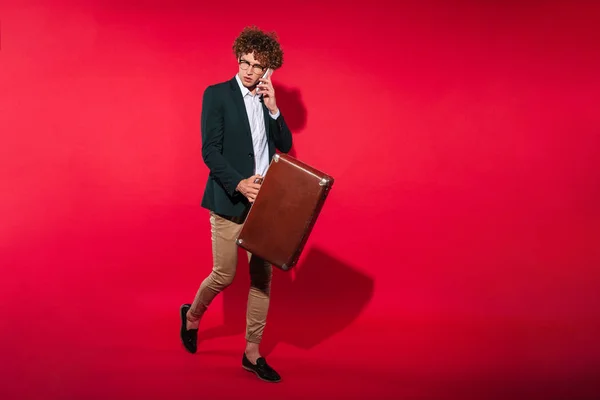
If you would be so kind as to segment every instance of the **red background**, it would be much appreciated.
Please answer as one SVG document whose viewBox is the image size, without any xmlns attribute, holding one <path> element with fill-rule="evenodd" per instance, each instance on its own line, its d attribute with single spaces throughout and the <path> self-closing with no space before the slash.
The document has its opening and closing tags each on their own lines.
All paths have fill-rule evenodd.
<svg viewBox="0 0 600 400">
<path fill-rule="evenodd" d="M 589 2 L 529 1 L 525 2 L 425 1 L 390 5 L 378 0 L 366 3 L 286 2 L 99 1 L 2 3 L 0 10 L 0 217 L 2 398 L 222 398 L 259 397 L 412 398 L 593 398 L 600 369 L 600 215 L 599 10 Z M 191 357 L 179 343 L 178 305 L 189 302 L 211 267 L 209 216 L 199 204 L 208 171 L 201 160 L 199 124 L 202 92 L 208 84 L 230 79 L 237 70 L 231 47 L 234 37 L 249 23 L 278 32 L 285 52 L 284 66 L 273 75 L 280 106 L 294 133 L 294 155 L 337 179 L 296 271 L 275 273 L 272 305 L 263 350 L 285 379 L 281 385 L 265 385 L 240 368 L 248 278 L 242 269 L 233 286 L 217 299 L 203 323 L 199 353 Z"/>
</svg>

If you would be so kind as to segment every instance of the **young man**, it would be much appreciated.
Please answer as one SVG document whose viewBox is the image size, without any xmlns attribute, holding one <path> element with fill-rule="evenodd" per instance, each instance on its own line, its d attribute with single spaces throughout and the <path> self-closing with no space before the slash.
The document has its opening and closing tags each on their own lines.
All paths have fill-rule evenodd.
<svg viewBox="0 0 600 400">
<path fill-rule="evenodd" d="M 238 247 L 235 242 L 251 204 L 257 196 L 261 184 L 255 180 L 263 177 L 276 150 L 287 153 L 292 147 L 292 135 L 277 105 L 275 90 L 269 77 L 263 78 L 268 69 L 275 70 L 281 67 L 283 62 L 283 53 L 274 33 L 266 33 L 255 27 L 246 27 L 235 40 L 233 47 L 238 66 L 238 72 L 232 80 L 209 86 L 204 93 L 201 118 L 202 150 L 203 159 L 210 171 L 201 205 L 210 211 L 213 263 L 212 272 L 201 284 L 192 304 L 183 304 L 180 309 L 181 321 L 181 339 L 186 349 L 192 353 L 196 353 L 198 328 L 202 316 L 215 297 L 233 281 L 236 271 Z M 242 359 L 242 366 L 264 380 L 277 383 L 281 378 L 260 354 L 259 347 L 265 326 L 269 306 L 272 266 L 262 259 L 248 253 L 251 284 L 247 305 L 246 326 L 246 346 Z"/>
</svg>

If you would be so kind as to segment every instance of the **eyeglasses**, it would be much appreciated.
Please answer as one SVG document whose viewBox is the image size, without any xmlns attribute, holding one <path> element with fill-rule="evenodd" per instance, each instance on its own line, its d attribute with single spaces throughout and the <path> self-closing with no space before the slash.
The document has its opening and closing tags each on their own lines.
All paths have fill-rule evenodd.
<svg viewBox="0 0 600 400">
<path fill-rule="evenodd" d="M 266 68 L 260 65 L 256 64 L 252 65 L 247 61 L 245 60 L 239 60 L 239 64 L 242 70 L 246 70 L 251 66 L 252 66 L 252 71 L 257 74 L 260 74 L 264 72 Z"/>
</svg>

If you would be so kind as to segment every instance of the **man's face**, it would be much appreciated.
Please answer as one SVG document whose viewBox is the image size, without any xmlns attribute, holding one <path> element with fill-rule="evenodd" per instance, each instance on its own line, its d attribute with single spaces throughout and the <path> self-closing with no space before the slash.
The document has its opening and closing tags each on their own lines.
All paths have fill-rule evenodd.
<svg viewBox="0 0 600 400">
<path fill-rule="evenodd" d="M 260 62 L 254 58 L 254 53 L 240 55 L 242 56 L 238 59 L 239 65 L 239 70 L 238 74 L 241 81 L 245 87 L 249 88 L 253 88 L 259 83 L 259 79 L 263 76 L 267 69 L 267 67 L 260 64 Z"/>
</svg>

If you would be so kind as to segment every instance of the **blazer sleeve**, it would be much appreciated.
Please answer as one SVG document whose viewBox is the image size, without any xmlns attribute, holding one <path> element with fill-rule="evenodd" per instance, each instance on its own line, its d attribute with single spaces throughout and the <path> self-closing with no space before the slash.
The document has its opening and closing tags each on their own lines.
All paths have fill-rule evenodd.
<svg viewBox="0 0 600 400">
<path fill-rule="evenodd" d="M 270 129 L 273 134 L 274 143 L 276 148 L 282 152 L 287 153 L 291 150 L 292 144 L 292 135 L 290 130 L 286 123 L 284 118 L 281 113 L 276 119 L 270 118 Z"/>
<path fill-rule="evenodd" d="M 222 109 L 214 92 L 216 88 L 209 86 L 205 91 L 203 96 L 201 118 L 202 154 L 205 163 L 209 169 L 211 174 L 223 187 L 232 198 L 236 193 L 236 189 L 239 182 L 244 178 L 238 171 L 234 169 L 222 154 L 224 127 L 224 119 Z"/>
</svg>

